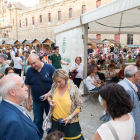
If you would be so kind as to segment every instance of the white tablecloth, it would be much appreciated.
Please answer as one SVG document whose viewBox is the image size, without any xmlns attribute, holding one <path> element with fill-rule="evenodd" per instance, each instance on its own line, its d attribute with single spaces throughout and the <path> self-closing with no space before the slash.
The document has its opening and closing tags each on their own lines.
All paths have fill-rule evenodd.
<svg viewBox="0 0 140 140">
<path fill-rule="evenodd" d="M 105 74 L 106 72 L 106 70 L 99 70 L 98 72 Z M 115 72 L 118 73 L 119 73 L 120 69 L 115 69 Z"/>
</svg>

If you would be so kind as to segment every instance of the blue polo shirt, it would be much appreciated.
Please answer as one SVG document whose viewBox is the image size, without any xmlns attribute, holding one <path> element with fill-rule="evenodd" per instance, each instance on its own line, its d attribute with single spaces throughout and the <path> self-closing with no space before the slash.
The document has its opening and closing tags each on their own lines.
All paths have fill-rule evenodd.
<svg viewBox="0 0 140 140">
<path fill-rule="evenodd" d="M 36 70 L 34 70 L 31 66 L 27 71 L 26 75 L 25 82 L 26 85 L 30 85 L 31 87 L 31 91 L 33 98 L 33 100 L 40 101 L 39 98 L 41 96 L 45 94 L 45 92 L 39 81 L 37 76 L 36 75 Z M 41 79 L 48 93 L 50 90 L 53 82 L 52 77 L 52 76 L 55 70 L 54 66 L 53 66 L 49 64 L 44 63 L 44 66 L 42 68 L 40 72 L 38 72 Z"/>
</svg>

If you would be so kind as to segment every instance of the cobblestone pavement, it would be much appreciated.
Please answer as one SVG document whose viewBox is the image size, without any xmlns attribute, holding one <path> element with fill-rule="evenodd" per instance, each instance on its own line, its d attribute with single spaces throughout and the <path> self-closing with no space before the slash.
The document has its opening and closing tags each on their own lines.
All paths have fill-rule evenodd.
<svg viewBox="0 0 140 140">
<path fill-rule="evenodd" d="M 87 100 L 87 97 L 83 97 L 84 103 L 83 107 L 83 111 L 79 114 L 79 120 L 82 130 L 85 140 L 92 140 L 93 137 L 97 129 L 102 123 L 99 119 L 103 114 L 103 108 L 100 104 L 97 99 L 97 96 L 93 98 L 95 98 L 95 103 L 96 103 L 95 105 L 91 99 Z M 27 111 L 27 112 L 30 116 L 32 119 L 33 121 L 33 113 L 32 111 L 30 112 Z M 44 133 L 44 138 L 46 135 L 46 133 Z M 1 97 L 0 95 L 0 99 L 1 101 Z M 24 107 L 24 102 L 23 105 Z M 85 101 L 86 100 L 88 101 Z"/>
</svg>

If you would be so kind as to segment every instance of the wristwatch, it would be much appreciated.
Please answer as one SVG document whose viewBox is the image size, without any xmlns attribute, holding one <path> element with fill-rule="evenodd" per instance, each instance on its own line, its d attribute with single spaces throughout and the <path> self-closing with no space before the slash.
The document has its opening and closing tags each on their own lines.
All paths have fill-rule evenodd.
<svg viewBox="0 0 140 140">
<path fill-rule="evenodd" d="M 67 116 L 70 118 L 71 121 L 72 119 L 71 115 Z"/>
</svg>

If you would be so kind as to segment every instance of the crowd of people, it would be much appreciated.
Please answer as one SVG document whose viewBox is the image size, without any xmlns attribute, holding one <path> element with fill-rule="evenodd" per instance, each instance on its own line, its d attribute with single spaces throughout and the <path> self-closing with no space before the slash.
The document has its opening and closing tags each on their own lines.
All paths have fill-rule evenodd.
<svg viewBox="0 0 140 140">
<path fill-rule="evenodd" d="M 124 47 L 124 48 L 121 52 L 117 46 L 110 45 L 112 46 L 105 45 L 102 49 L 98 48 L 93 50 L 89 45 L 87 50 L 88 58 L 87 57 L 88 66 L 83 66 L 82 59 L 79 55 L 75 58 L 75 62 L 70 66 L 69 73 L 62 69 L 62 65 L 68 66 L 69 64 L 62 61 L 59 52 L 59 47 L 55 46 L 53 51 L 49 51 L 33 47 L 17 48 L 15 47 L 1 51 L 0 58 L 0 93 L 2 96 L 2 100 L 0 103 L 0 140 L 20 140 L 24 139 L 31 140 L 42 140 L 44 133 L 44 126 L 48 134 L 45 140 L 66 140 L 71 139 L 80 140 L 84 140 L 84 136 L 83 136 L 79 121 L 79 114 L 83 108 L 82 94 L 79 88 L 83 80 L 88 90 L 92 92 L 99 92 L 99 96 L 101 97 L 101 103 L 105 109 L 106 114 L 102 118 L 101 120 L 108 123 L 102 124 L 97 130 L 92 140 L 112 140 L 116 139 L 125 140 L 140 140 L 140 109 L 139 105 L 140 93 L 140 51 L 137 47 L 133 49 Z M 25 108 L 21 105 L 24 100 L 28 111 L 33 110 L 34 122 L 30 119 L 29 115 L 25 112 Z M 87 67 L 88 71 L 86 76 L 84 76 L 84 67 Z M 50 128 L 48 125 L 43 126 L 43 121 L 47 124 L 50 122 Z M 47 118 L 44 120 L 44 112 Z M 108 115 L 108 119 L 103 119 Z"/>
</svg>

